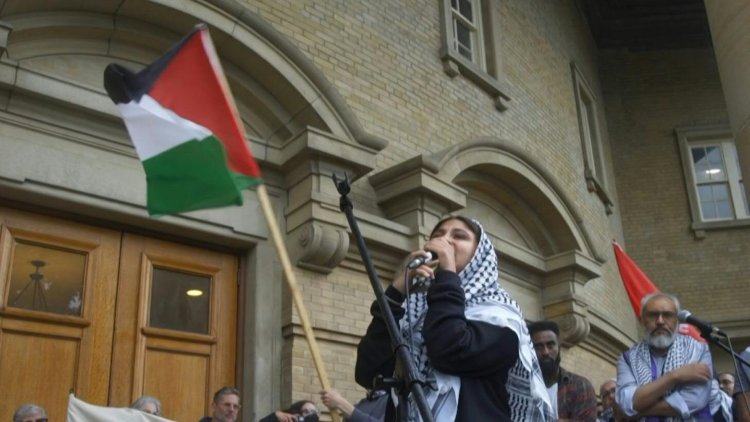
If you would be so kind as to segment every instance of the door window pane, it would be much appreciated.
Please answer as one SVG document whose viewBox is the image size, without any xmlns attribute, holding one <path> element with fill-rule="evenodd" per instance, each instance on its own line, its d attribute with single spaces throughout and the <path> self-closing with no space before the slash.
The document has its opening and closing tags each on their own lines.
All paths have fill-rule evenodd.
<svg viewBox="0 0 750 422">
<path fill-rule="evenodd" d="M 66 315 L 81 316 L 83 301 L 83 284 L 86 261 L 86 253 L 61 249 L 49 246 L 22 242 L 16 242 L 13 249 L 10 288 L 6 304 L 11 307 Z"/>
<path fill-rule="evenodd" d="M 210 277 L 181 272 L 160 268 L 154 268 L 151 286 L 151 296 L 149 320 L 149 326 L 196 333 L 208 334 L 209 320 L 210 286 Z"/>
</svg>

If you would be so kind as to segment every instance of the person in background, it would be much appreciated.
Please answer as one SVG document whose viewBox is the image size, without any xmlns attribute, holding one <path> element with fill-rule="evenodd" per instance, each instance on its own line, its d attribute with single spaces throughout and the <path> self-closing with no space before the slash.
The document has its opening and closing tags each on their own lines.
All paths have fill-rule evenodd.
<svg viewBox="0 0 750 422">
<path fill-rule="evenodd" d="M 603 382 L 600 387 L 600 396 L 602 411 L 596 422 L 615 422 L 615 407 L 616 379 L 610 379 Z"/>
<path fill-rule="evenodd" d="M 143 411 L 143 412 L 158 416 L 161 416 L 161 402 L 153 396 L 143 395 L 134 401 L 130 406 L 131 408 Z"/>
<path fill-rule="evenodd" d="M 377 390 L 370 393 L 355 405 L 353 405 L 347 400 L 335 389 L 329 388 L 321 392 L 321 401 L 332 411 L 338 411 L 342 413 L 346 422 L 382 422 L 384 418 L 387 402 L 387 393 L 382 390 Z"/>
<path fill-rule="evenodd" d="M 617 364 L 617 381 L 616 402 L 627 416 L 642 418 L 650 417 L 665 418 L 670 421 L 693 420 L 712 420 L 709 404 L 712 394 L 712 384 L 711 355 L 707 345 L 688 336 L 677 334 L 678 324 L 679 301 L 674 296 L 660 292 L 647 295 L 642 299 L 641 310 L 641 324 L 645 334 L 643 339 L 621 355 Z"/>
<path fill-rule="evenodd" d="M 750 369 L 742 363 L 738 362 L 739 371 L 736 375 L 734 393 L 733 397 L 734 401 L 734 406 L 737 418 L 736 420 L 740 422 L 750 422 Z M 750 363 L 750 347 L 749 347 L 739 355 L 746 361 Z"/>
<path fill-rule="evenodd" d="M 559 348 L 559 326 L 553 321 L 540 321 L 528 324 L 533 346 L 539 361 L 547 390 L 554 405 L 556 403 L 559 421 L 595 422 L 597 415 L 597 403 L 595 390 L 590 381 L 584 377 L 568 371 L 561 367 L 561 356 Z"/>
<path fill-rule="evenodd" d="M 713 422 L 732 422 L 734 418 L 733 411 L 733 401 L 732 396 L 734 389 L 734 375 L 727 372 L 722 372 L 717 375 L 716 380 L 712 380 L 712 398 L 710 403 L 711 407 L 711 411 L 714 416 Z"/>
<path fill-rule="evenodd" d="M 717 379 L 721 390 L 731 397 L 734 393 L 735 379 L 734 374 L 727 372 L 723 372 L 718 374 Z"/>
<path fill-rule="evenodd" d="M 238 389 L 229 386 L 225 386 L 218 390 L 214 395 L 211 406 L 212 406 L 212 416 L 207 416 L 201 419 L 199 422 L 236 422 L 241 408 L 240 399 L 240 393 Z"/>
<path fill-rule="evenodd" d="M 46 410 L 42 407 L 32 403 L 21 405 L 16 411 L 13 416 L 13 422 L 47 422 L 48 420 Z"/>
<path fill-rule="evenodd" d="M 286 410 L 278 410 L 259 420 L 259 422 L 298 422 L 302 421 L 307 422 L 317 422 L 319 419 L 319 411 L 313 402 L 306 400 L 301 400 L 291 404 Z"/>
</svg>

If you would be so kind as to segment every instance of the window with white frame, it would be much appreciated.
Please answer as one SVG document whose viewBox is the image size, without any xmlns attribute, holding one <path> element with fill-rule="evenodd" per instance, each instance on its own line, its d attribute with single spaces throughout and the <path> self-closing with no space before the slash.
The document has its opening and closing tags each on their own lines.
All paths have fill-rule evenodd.
<svg viewBox="0 0 750 422">
<path fill-rule="evenodd" d="M 750 225 L 750 210 L 733 137 L 729 126 L 714 127 L 676 128 L 690 202 L 693 227 L 699 237 L 705 236 L 705 229 L 742 225 Z"/>
<path fill-rule="evenodd" d="M 493 96 L 496 109 L 503 110 L 507 108 L 504 102 L 511 99 L 506 95 L 509 91 L 504 81 L 500 76 L 500 56 L 496 46 L 500 45 L 497 2 L 493 0 L 439 0 L 442 18 L 441 26 L 442 30 L 442 46 L 440 55 L 446 74 L 452 77 L 462 75 Z"/>
<path fill-rule="evenodd" d="M 478 66 L 482 70 L 486 70 L 486 63 L 484 57 L 484 51 L 482 43 L 483 39 L 481 21 L 480 4 L 480 0 L 450 0 L 451 8 L 452 34 L 452 40 L 454 49 L 460 54 Z"/>
<path fill-rule="evenodd" d="M 571 67 L 573 78 L 574 92 L 578 115 L 579 130 L 584 161 L 584 175 L 589 191 L 597 194 L 604 205 L 607 215 L 612 213 L 612 203 L 606 191 L 606 172 L 604 164 L 604 156 L 598 116 L 596 98 L 576 64 L 571 62 Z"/>
</svg>

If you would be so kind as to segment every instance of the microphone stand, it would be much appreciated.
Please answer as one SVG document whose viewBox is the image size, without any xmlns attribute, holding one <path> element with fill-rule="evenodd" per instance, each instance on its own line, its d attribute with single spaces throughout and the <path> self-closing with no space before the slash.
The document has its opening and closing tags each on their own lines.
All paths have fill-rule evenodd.
<svg viewBox="0 0 750 422">
<path fill-rule="evenodd" d="M 737 364 L 738 361 L 747 368 L 750 369 L 750 363 L 735 352 L 731 346 L 731 340 L 728 335 L 724 335 L 730 345 L 728 346 L 721 342 L 718 336 L 712 334 L 712 332 L 707 330 L 701 330 L 701 337 L 710 342 L 718 346 L 730 354 L 734 359 L 733 363 L 737 374 L 737 380 L 740 384 L 740 396 L 742 396 L 744 400 L 744 404 L 747 408 L 750 414 L 750 404 L 745 394 L 747 386 L 742 386 L 742 375 L 738 372 L 741 370 L 745 371 L 746 370 Z"/>
<path fill-rule="evenodd" d="M 356 241 L 372 287 L 390 336 L 391 343 L 398 363 L 402 369 L 402 379 L 384 379 L 386 385 L 394 386 L 399 394 L 398 414 L 401 421 L 407 421 L 409 416 L 408 395 L 412 393 L 423 422 L 432 422 L 433 418 L 423 390 L 423 383 L 409 352 L 408 346 L 404 340 L 390 308 L 383 288 L 375 271 L 366 245 L 359 229 L 358 224 L 353 214 L 353 206 L 351 201 L 347 196 L 350 191 L 348 176 L 345 172 L 344 180 L 340 180 L 333 174 L 333 181 L 340 196 L 340 208 L 345 214 Z"/>
<path fill-rule="evenodd" d="M 744 365 L 750 369 L 750 363 L 735 352 L 726 345 L 720 342 L 719 338 L 715 336 L 701 334 L 701 337 L 720 347 L 733 356 L 734 359 Z"/>
</svg>

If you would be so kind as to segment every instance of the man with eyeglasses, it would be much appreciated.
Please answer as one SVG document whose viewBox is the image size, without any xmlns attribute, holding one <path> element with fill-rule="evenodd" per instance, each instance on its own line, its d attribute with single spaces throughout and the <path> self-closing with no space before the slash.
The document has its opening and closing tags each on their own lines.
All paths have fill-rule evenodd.
<svg viewBox="0 0 750 422">
<path fill-rule="evenodd" d="M 29 403 L 30 404 L 25 404 L 19 407 L 14 414 L 13 418 L 13 422 L 47 422 L 48 418 L 47 414 L 45 409 L 38 405 Z"/>
<path fill-rule="evenodd" d="M 238 415 L 241 407 L 240 400 L 240 394 L 239 390 L 233 387 L 225 386 L 218 390 L 214 395 L 212 403 L 212 416 L 207 416 L 201 419 L 199 422 L 236 422 L 238 419 Z"/>
<path fill-rule="evenodd" d="M 707 345 L 687 336 L 678 334 L 678 322 L 679 302 L 676 297 L 663 293 L 654 293 L 643 297 L 641 304 L 641 324 L 644 330 L 644 339 L 622 354 L 617 363 L 617 383 L 616 392 L 617 402 L 627 416 L 664 421 L 676 421 L 689 420 L 693 421 L 712 420 L 709 403 L 711 396 L 712 377 L 711 356 Z"/>
<path fill-rule="evenodd" d="M 612 379 L 608 379 L 601 384 L 600 389 L 601 406 L 602 410 L 601 413 L 597 419 L 597 422 L 615 422 L 615 404 L 616 380 Z"/>
</svg>

